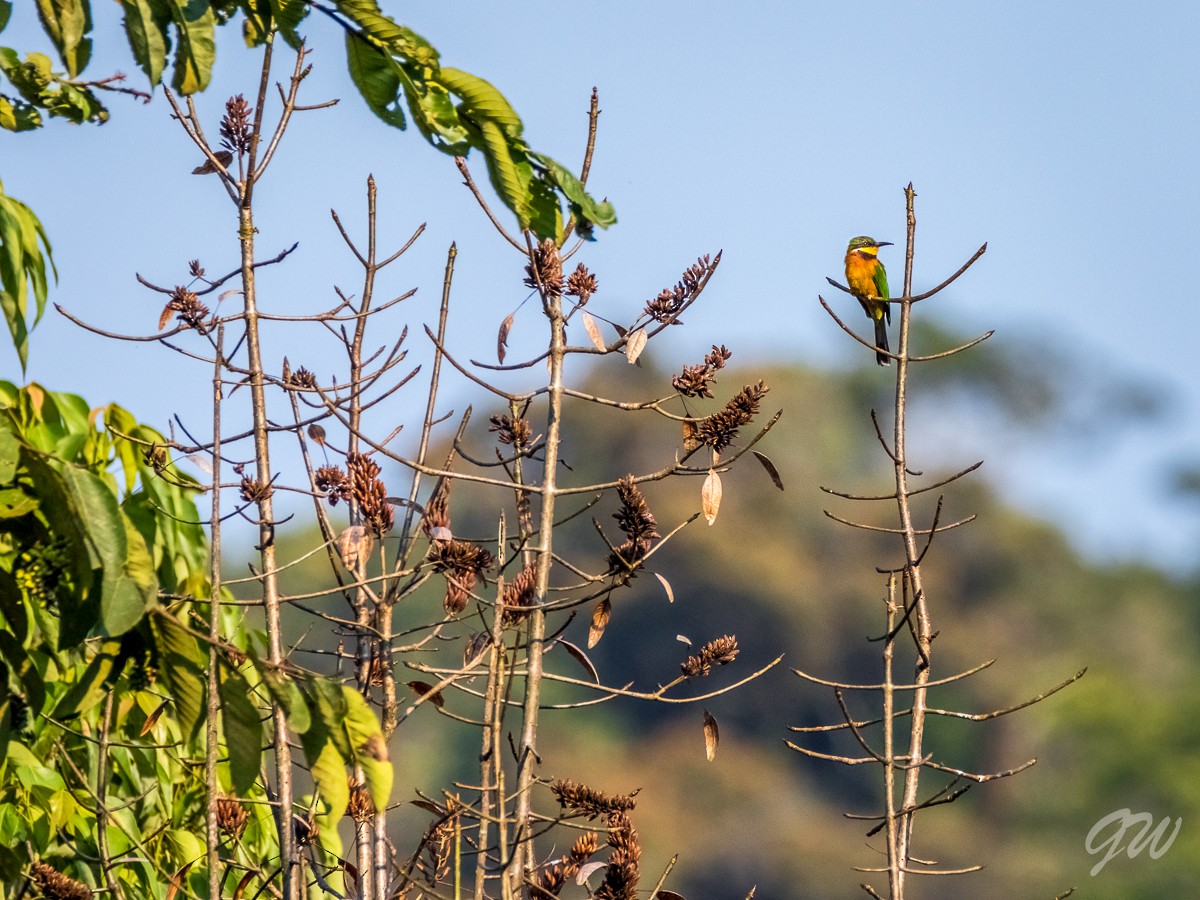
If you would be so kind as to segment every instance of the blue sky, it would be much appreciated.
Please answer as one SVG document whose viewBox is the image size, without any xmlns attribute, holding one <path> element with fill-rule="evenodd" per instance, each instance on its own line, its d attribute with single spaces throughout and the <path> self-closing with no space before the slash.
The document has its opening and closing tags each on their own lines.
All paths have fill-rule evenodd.
<svg viewBox="0 0 1200 900">
<path fill-rule="evenodd" d="M 445 4 L 384 2 L 383 7 L 437 45 L 444 61 L 492 80 L 522 115 L 531 144 L 572 165 L 581 158 L 589 90 L 598 85 L 603 113 L 591 188 L 614 201 L 621 222 L 588 250 L 586 261 L 601 277 L 598 310 L 623 319 L 701 254 L 725 249 L 722 267 L 703 304 L 662 350 L 666 366 L 697 359 L 714 339 L 729 344 L 742 364 L 755 357 L 849 366 L 859 352 L 837 331 L 816 302 L 852 234 L 903 241 L 903 186 L 911 180 L 918 190 L 917 289 L 937 283 L 986 239 L 990 250 L 971 273 L 936 301 L 945 321 L 963 330 L 1039 336 L 1089 356 L 1083 377 L 1125 373 L 1150 382 L 1164 397 L 1163 421 L 1151 431 L 1123 436 L 1098 426 L 1086 440 L 1058 450 L 979 426 L 976 453 L 1024 506 L 1072 525 L 1080 544 L 1096 559 L 1148 558 L 1189 568 L 1200 531 L 1195 512 L 1163 498 L 1163 467 L 1200 458 L 1200 392 L 1195 379 L 1197 316 L 1192 284 L 1200 85 L 1194 47 L 1200 12 L 1196 3 L 906 3 L 863 5 L 780 3 Z M 300 240 L 294 259 L 264 278 L 268 305 L 313 311 L 361 281 L 328 219 L 331 206 L 359 234 L 365 176 L 373 171 L 380 186 L 381 243 L 400 244 L 421 221 L 429 228 L 417 247 L 385 278 L 385 292 L 421 287 L 405 318 L 414 325 L 414 360 L 425 351 L 417 323 L 433 319 L 446 248 L 453 239 L 460 250 L 451 338 L 477 358 L 492 358 L 497 323 L 523 299 L 519 260 L 489 231 L 448 157 L 371 117 L 345 76 L 341 35 L 315 15 L 307 24 L 316 68 L 305 89 L 309 103 L 341 96 L 340 107 L 299 116 L 259 197 L 260 251 L 269 255 Z M 37 134 L 0 137 L 0 175 L 8 192 L 33 206 L 52 235 L 61 278 L 53 298 L 104 328 L 152 333 L 162 300 L 136 286 L 134 271 L 169 286 L 184 279 L 186 260 L 198 256 L 212 273 L 236 264 L 230 203 L 214 180 L 188 174 L 199 161 L 159 96 L 148 106 L 113 97 L 113 121 L 100 128 L 54 124 Z M 204 421 L 208 386 L 192 364 L 147 345 L 116 346 L 82 332 L 51 312 L 33 336 L 28 377 L 101 403 L 117 399 L 154 424 L 177 412 Z M 228 27 L 220 40 L 214 85 L 198 101 L 213 134 L 226 96 L 254 91 L 257 61 Z M 145 87 L 124 43 L 115 4 L 98 2 L 92 78 L 120 69 Z M 20 4 L 0 44 L 48 51 L 28 4 Z M 321 373 L 325 351 L 288 335 L 290 354 Z M 19 379 L 12 355 L 0 355 L 0 373 Z M 890 256 L 897 281 L 902 254 Z"/>
</svg>

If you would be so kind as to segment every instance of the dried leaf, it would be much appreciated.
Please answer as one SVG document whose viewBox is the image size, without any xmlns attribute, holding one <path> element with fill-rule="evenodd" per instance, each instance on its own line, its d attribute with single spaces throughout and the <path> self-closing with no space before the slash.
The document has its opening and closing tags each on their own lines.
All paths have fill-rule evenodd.
<svg viewBox="0 0 1200 900">
<path fill-rule="evenodd" d="M 252 880 L 260 874 L 256 871 L 252 870 L 245 874 L 239 882 L 235 889 L 232 900 L 243 900 L 245 892 Z"/>
<path fill-rule="evenodd" d="M 198 468 L 208 474 L 213 475 L 213 466 L 209 459 L 200 453 L 195 453 L 187 456 L 187 459 L 191 462 Z"/>
<path fill-rule="evenodd" d="M 691 639 L 686 636 L 682 634 L 676 634 L 676 640 L 681 642 L 690 647 L 693 643 Z"/>
<path fill-rule="evenodd" d="M 499 363 L 503 364 L 505 358 L 509 333 L 514 322 L 514 314 L 510 313 L 503 321 L 498 332 L 497 345 L 497 354 Z"/>
<path fill-rule="evenodd" d="M 243 294 L 243 291 L 238 289 L 230 289 L 221 293 L 218 297 L 218 302 L 224 301 L 226 299 L 231 296 Z"/>
<path fill-rule="evenodd" d="M 576 876 L 575 880 L 577 885 L 583 885 L 588 877 L 596 871 L 608 865 L 608 863 L 603 861 L 594 861 L 581 866 Z"/>
<path fill-rule="evenodd" d="M 336 540 L 336 545 L 343 562 L 347 569 L 354 571 L 358 569 L 360 563 L 364 564 L 370 555 L 373 548 L 374 539 L 370 532 L 365 526 L 353 525 L 343 530 Z"/>
<path fill-rule="evenodd" d="M 623 338 L 628 334 L 628 329 L 616 324 L 617 323 L 612 323 L 619 336 Z"/>
<path fill-rule="evenodd" d="M 648 334 L 644 329 L 640 329 L 630 335 L 625 346 L 625 354 L 629 363 L 634 364 L 643 351 L 648 340 Z"/>
<path fill-rule="evenodd" d="M 317 444 L 324 446 L 326 437 L 325 429 L 317 423 L 312 423 L 307 430 L 308 437 Z"/>
<path fill-rule="evenodd" d="M 423 681 L 410 681 L 405 684 L 419 697 L 424 697 L 428 696 L 429 702 L 439 709 L 443 709 L 445 705 L 445 701 L 440 692 L 433 693 L 433 685 Z"/>
<path fill-rule="evenodd" d="M 197 175 L 212 174 L 219 171 L 210 159 L 206 159 L 204 163 L 192 170 L 192 174 Z M 228 168 L 233 158 L 231 151 L 219 150 L 213 154 L 223 167 Z"/>
<path fill-rule="evenodd" d="M 770 459 L 763 454 L 757 451 L 752 451 L 753 455 L 757 458 L 769 475 L 775 485 L 780 491 L 784 491 L 784 486 L 778 470 Z"/>
<path fill-rule="evenodd" d="M 565 639 L 559 638 L 556 642 L 563 646 L 566 651 L 587 671 L 595 683 L 599 684 L 600 680 L 596 669 L 582 649 Z"/>
<path fill-rule="evenodd" d="M 665 577 L 658 573 L 653 573 L 663 586 L 667 595 L 669 602 L 673 604 L 675 600 L 672 587 Z"/>
<path fill-rule="evenodd" d="M 357 866 L 345 859 L 339 859 L 349 879 L 351 890 L 356 892 L 359 879 L 359 874 Z"/>
<path fill-rule="evenodd" d="M 582 314 L 583 323 L 589 337 L 596 348 L 602 352 L 606 351 L 607 347 L 599 328 L 594 319 L 590 314 L 585 311 Z"/>
<path fill-rule="evenodd" d="M 683 896 L 675 892 L 667 890 L 659 890 L 655 895 L 654 900 L 687 900 Z"/>
<path fill-rule="evenodd" d="M 696 423 L 691 421 L 684 421 L 682 424 L 683 440 L 683 448 L 685 453 L 690 453 L 697 449 L 701 444 L 698 427 Z"/>
<path fill-rule="evenodd" d="M 174 311 L 173 307 L 170 303 L 162 309 L 158 323 L 158 330 L 160 331 L 164 329 L 170 320 L 171 316 Z"/>
<path fill-rule="evenodd" d="M 421 799 L 410 801 L 415 806 L 436 816 L 445 816 L 446 810 L 438 804 Z"/>
<path fill-rule="evenodd" d="M 720 477 L 716 471 L 710 469 L 702 488 L 702 511 L 710 527 L 714 523 L 718 513 L 722 497 L 722 485 Z"/>
<path fill-rule="evenodd" d="M 706 710 L 704 710 L 704 723 L 703 727 L 704 733 L 707 760 L 710 762 L 714 760 L 719 740 L 719 731 L 717 723 L 714 717 Z"/>
<path fill-rule="evenodd" d="M 145 737 L 152 730 L 159 719 L 172 701 L 168 700 L 160 704 L 147 718 L 140 729 L 139 736 Z"/>
<path fill-rule="evenodd" d="M 177 894 L 188 872 L 195 862 L 195 860 L 187 863 L 172 876 L 168 889 L 165 896 L 165 900 L 174 900 L 175 895 Z"/>
<path fill-rule="evenodd" d="M 453 534 L 450 528 L 443 526 L 435 526 L 429 529 L 429 536 L 432 541 L 449 541 L 453 540 Z"/>
<path fill-rule="evenodd" d="M 605 597 L 596 606 L 593 611 L 587 646 L 590 650 L 599 642 L 611 617 L 611 602 Z"/>
</svg>

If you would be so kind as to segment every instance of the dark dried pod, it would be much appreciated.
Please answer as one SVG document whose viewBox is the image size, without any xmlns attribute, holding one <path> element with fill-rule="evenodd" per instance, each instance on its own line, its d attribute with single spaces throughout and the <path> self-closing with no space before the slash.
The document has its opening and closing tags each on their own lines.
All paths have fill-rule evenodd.
<svg viewBox="0 0 1200 900">
<path fill-rule="evenodd" d="M 736 637 L 732 635 L 726 635 L 709 642 L 702 647 L 698 654 L 690 656 L 681 666 L 682 673 L 688 677 L 701 677 L 709 675 L 714 665 L 724 665 L 733 661 L 739 653 Z"/>
<path fill-rule="evenodd" d="M 710 446 L 719 452 L 729 445 L 736 437 L 740 428 L 752 421 L 758 415 L 761 398 L 770 390 L 762 380 L 755 384 L 746 386 L 726 404 L 724 408 L 695 424 L 695 437 L 702 444 Z"/>
<path fill-rule="evenodd" d="M 651 318 L 663 323 L 679 323 L 677 316 L 690 301 L 695 297 L 703 283 L 714 267 L 711 262 L 710 258 L 707 254 L 684 272 L 679 282 L 672 288 L 665 289 L 655 298 L 647 303 L 645 311 Z"/>
<path fill-rule="evenodd" d="M 347 475 L 338 466 L 324 466 L 317 469 L 314 475 L 314 481 L 316 489 L 325 494 L 330 506 L 336 506 L 339 501 L 349 501 L 351 494 L 350 481 Z"/>
<path fill-rule="evenodd" d="M 612 814 L 609 818 L 609 833 L 607 842 L 611 850 L 603 882 L 593 895 L 594 900 L 634 900 L 637 896 L 636 888 L 640 873 L 640 841 L 626 810 Z"/>
<path fill-rule="evenodd" d="M 521 417 L 514 418 L 507 415 L 490 416 L 489 432 L 497 432 L 497 439 L 502 444 L 515 446 L 519 449 L 528 446 L 532 438 L 532 428 L 528 421 Z"/>
<path fill-rule="evenodd" d="M 285 383 L 289 388 L 298 389 L 306 389 L 310 390 L 316 388 L 316 380 L 314 374 L 302 366 L 285 377 Z"/>
<path fill-rule="evenodd" d="M 597 291 L 598 287 L 596 276 L 591 273 L 583 263 L 579 263 L 574 271 L 567 279 L 566 295 L 578 298 L 578 306 L 582 307 L 587 303 L 591 295 Z"/>
<path fill-rule="evenodd" d="M 47 900 L 93 900 L 93 892 L 88 886 L 67 876 L 45 863 L 38 861 L 32 863 L 30 869 L 31 879 Z"/>
<path fill-rule="evenodd" d="M 506 585 L 502 595 L 503 611 L 502 622 L 503 626 L 511 626 L 519 623 L 527 617 L 533 606 L 536 599 L 536 566 L 531 562 L 510 582 Z"/>
<path fill-rule="evenodd" d="M 170 295 L 170 299 L 163 311 L 163 315 L 160 321 L 160 329 L 165 324 L 170 312 L 174 312 L 181 323 L 202 333 L 206 333 L 208 329 L 209 308 L 200 301 L 195 293 L 182 286 L 176 286 Z"/>
<path fill-rule="evenodd" d="M 258 503 L 270 496 L 272 492 L 270 483 L 254 479 L 247 475 L 242 477 L 240 485 L 240 498 L 247 503 Z"/>
<path fill-rule="evenodd" d="M 557 296 L 562 293 L 563 285 L 562 264 L 558 246 L 553 239 L 546 238 L 534 249 L 530 263 L 525 266 L 526 276 L 523 283 L 528 287 L 542 290 L 548 296 Z"/>
<path fill-rule="evenodd" d="M 243 154 L 249 151 L 254 133 L 250 121 L 252 108 L 243 95 L 239 94 L 227 100 L 226 111 L 221 122 L 220 128 L 221 144 L 232 153 Z"/>
<path fill-rule="evenodd" d="M 189 271 L 192 276 L 198 278 L 203 277 L 205 270 L 203 266 L 201 266 L 198 259 L 193 259 L 189 261 Z"/>
<path fill-rule="evenodd" d="M 632 810 L 636 805 L 633 795 L 608 795 L 572 780 L 557 780 L 549 786 L 561 806 L 574 814 L 583 816 L 591 820 L 604 816 L 610 816 Z"/>
<path fill-rule="evenodd" d="M 221 797 L 217 799 L 216 816 L 219 829 L 235 841 L 239 839 L 244 831 L 248 821 L 248 813 L 240 800 L 234 797 Z"/>
</svg>

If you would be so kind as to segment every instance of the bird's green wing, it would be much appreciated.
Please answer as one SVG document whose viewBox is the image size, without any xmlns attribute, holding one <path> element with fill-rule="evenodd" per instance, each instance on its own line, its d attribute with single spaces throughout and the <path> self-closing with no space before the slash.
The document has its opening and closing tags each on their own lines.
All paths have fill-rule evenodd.
<svg viewBox="0 0 1200 900">
<path fill-rule="evenodd" d="M 885 300 L 890 299 L 889 287 L 885 267 L 881 263 L 875 267 L 873 276 L 874 284 L 879 297 Z M 890 304 L 884 303 L 884 314 L 888 323 L 890 324 L 890 312 L 891 308 Z"/>
</svg>

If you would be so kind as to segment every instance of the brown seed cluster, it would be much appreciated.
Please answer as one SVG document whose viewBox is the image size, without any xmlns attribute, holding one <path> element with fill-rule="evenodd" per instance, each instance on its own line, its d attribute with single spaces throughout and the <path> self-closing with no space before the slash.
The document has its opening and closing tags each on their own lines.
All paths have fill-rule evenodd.
<svg viewBox="0 0 1200 900">
<path fill-rule="evenodd" d="M 689 656 L 687 660 L 681 664 L 681 670 L 686 677 L 702 677 L 710 674 L 714 665 L 725 665 L 733 661 L 739 653 L 736 637 L 732 635 L 726 635 L 705 644 L 701 649 L 698 654 Z"/>
<path fill-rule="evenodd" d="M 455 824 L 461 814 L 460 805 L 454 798 L 450 798 L 447 803 L 448 817 L 428 828 L 422 842 L 428 857 L 418 857 L 418 867 L 426 882 L 431 887 L 435 887 L 439 882 L 447 879 L 450 873 L 450 864 L 453 854 L 455 831 Z"/>
<path fill-rule="evenodd" d="M 526 618 L 533 607 L 536 597 L 536 566 L 531 562 L 506 586 L 502 595 L 503 610 L 502 623 L 505 627 L 518 624 Z"/>
<path fill-rule="evenodd" d="M 200 278 L 204 276 L 205 272 L 205 268 L 200 263 L 198 259 L 193 259 L 189 261 L 189 271 L 192 276 L 196 278 Z"/>
<path fill-rule="evenodd" d="M 347 809 L 347 813 L 354 821 L 359 823 L 370 820 L 375 816 L 376 810 L 371 794 L 365 784 L 359 783 L 351 774 L 348 778 L 349 786 L 349 795 Z"/>
<path fill-rule="evenodd" d="M 547 894 L 558 896 L 563 886 L 576 877 L 580 870 L 597 851 L 599 847 L 599 840 L 596 832 L 587 832 L 577 838 L 568 854 L 558 862 L 541 870 L 537 875 L 535 898 Z"/>
<path fill-rule="evenodd" d="M 626 475 L 619 481 L 617 490 L 621 505 L 620 511 L 614 515 L 627 540 L 610 553 L 608 562 L 612 571 L 628 571 L 635 567 L 652 547 L 652 540 L 659 537 L 656 520 L 650 511 L 643 495 L 634 483 L 632 475 Z"/>
<path fill-rule="evenodd" d="M 208 319 L 210 311 L 198 298 L 195 293 L 183 286 L 176 286 L 170 295 L 170 299 L 165 307 L 162 321 L 164 323 L 170 312 L 174 312 L 181 323 L 202 333 L 206 333 L 209 327 Z"/>
<path fill-rule="evenodd" d="M 673 378 L 672 385 L 680 394 L 690 397 L 712 398 L 711 386 L 716 380 L 716 372 L 725 366 L 732 354 L 726 347 L 713 345 L 712 350 L 706 357 L 702 364 L 685 366 L 681 374 Z"/>
<path fill-rule="evenodd" d="M 244 503 L 258 503 L 271 496 L 272 490 L 270 483 L 254 479 L 247 475 L 242 477 L 240 485 L 240 497 Z"/>
<path fill-rule="evenodd" d="M 218 827 L 224 833 L 236 841 L 240 838 L 246 827 L 248 820 L 248 813 L 238 798 L 230 797 L 219 797 L 217 801 L 216 814 Z"/>
<path fill-rule="evenodd" d="M 543 290 L 546 296 L 560 296 L 563 289 L 562 263 L 557 243 L 548 237 L 534 249 L 530 263 L 525 266 L 526 276 L 523 283 L 528 287 Z"/>
<path fill-rule="evenodd" d="M 349 453 L 346 457 L 351 496 L 358 506 L 364 524 L 378 537 L 382 537 L 393 529 L 394 523 L 394 513 L 391 504 L 388 500 L 386 487 L 379 477 L 381 467 L 367 455 L 360 453 Z"/>
<path fill-rule="evenodd" d="M 238 94 L 227 101 L 225 114 L 222 119 L 220 127 L 221 144 L 232 153 L 241 154 L 248 152 L 252 142 L 253 132 L 250 122 L 251 107 L 242 94 Z"/>
<path fill-rule="evenodd" d="M 758 415 L 761 399 L 770 390 L 761 379 L 756 384 L 744 386 L 721 410 L 693 425 L 690 429 L 685 429 L 685 442 L 690 439 L 697 445 L 708 445 L 718 452 L 726 448 L 737 436 L 739 429 L 752 421 Z"/>
<path fill-rule="evenodd" d="M 469 542 L 453 539 L 444 541 L 438 540 L 431 541 L 426 559 L 434 565 L 434 571 L 445 575 L 447 588 L 444 600 L 444 608 L 451 613 L 459 613 L 464 609 L 477 582 L 484 572 L 492 567 L 494 562 L 492 555 L 485 549 Z"/>
<path fill-rule="evenodd" d="M 31 864 L 30 873 L 33 881 L 47 900 L 92 900 L 94 895 L 91 889 L 84 884 L 69 877 L 45 863 L 38 861 Z"/>
<path fill-rule="evenodd" d="M 591 273 L 583 263 L 579 263 L 574 271 L 567 279 L 567 285 L 566 294 L 577 298 L 579 307 L 583 307 L 598 288 L 598 282 L 596 276 Z"/>
<path fill-rule="evenodd" d="M 314 375 L 303 366 L 285 376 L 285 382 L 288 387 L 295 389 L 314 389 L 316 385 L 316 380 Z"/>
<path fill-rule="evenodd" d="M 664 323 L 670 322 L 678 324 L 677 316 L 697 293 L 706 276 L 711 273 L 712 265 L 710 257 L 705 255 L 683 273 L 679 282 L 672 288 L 665 289 L 655 298 L 647 303 L 644 311 L 655 320 Z"/>
<path fill-rule="evenodd" d="M 638 833 L 633 828 L 628 813 L 623 811 L 609 816 L 609 832 L 607 843 L 611 850 L 603 882 L 593 895 L 593 900 L 636 900 L 637 894 L 636 888 L 640 873 L 640 843 Z"/>
<path fill-rule="evenodd" d="M 572 780 L 558 780 L 551 784 L 551 790 L 561 806 L 574 814 L 583 816 L 590 820 L 605 816 L 609 817 L 632 810 L 636 804 L 633 795 L 608 795 Z"/>
<path fill-rule="evenodd" d="M 434 540 L 449 539 L 451 526 L 448 505 L 448 498 L 451 484 L 449 480 L 444 480 L 439 483 L 426 505 L 422 522 L 422 529 L 427 538 Z"/>
<path fill-rule="evenodd" d="M 350 479 L 343 470 L 336 466 L 328 465 L 317 469 L 314 475 L 314 481 L 316 489 L 325 494 L 330 506 L 336 506 L 339 501 L 349 501 L 351 494 Z"/>
<path fill-rule="evenodd" d="M 489 432 L 496 432 L 499 443 L 507 445 L 513 445 L 518 449 L 529 446 L 532 439 L 532 427 L 524 417 L 513 417 L 506 415 L 495 415 L 490 417 Z"/>
</svg>

